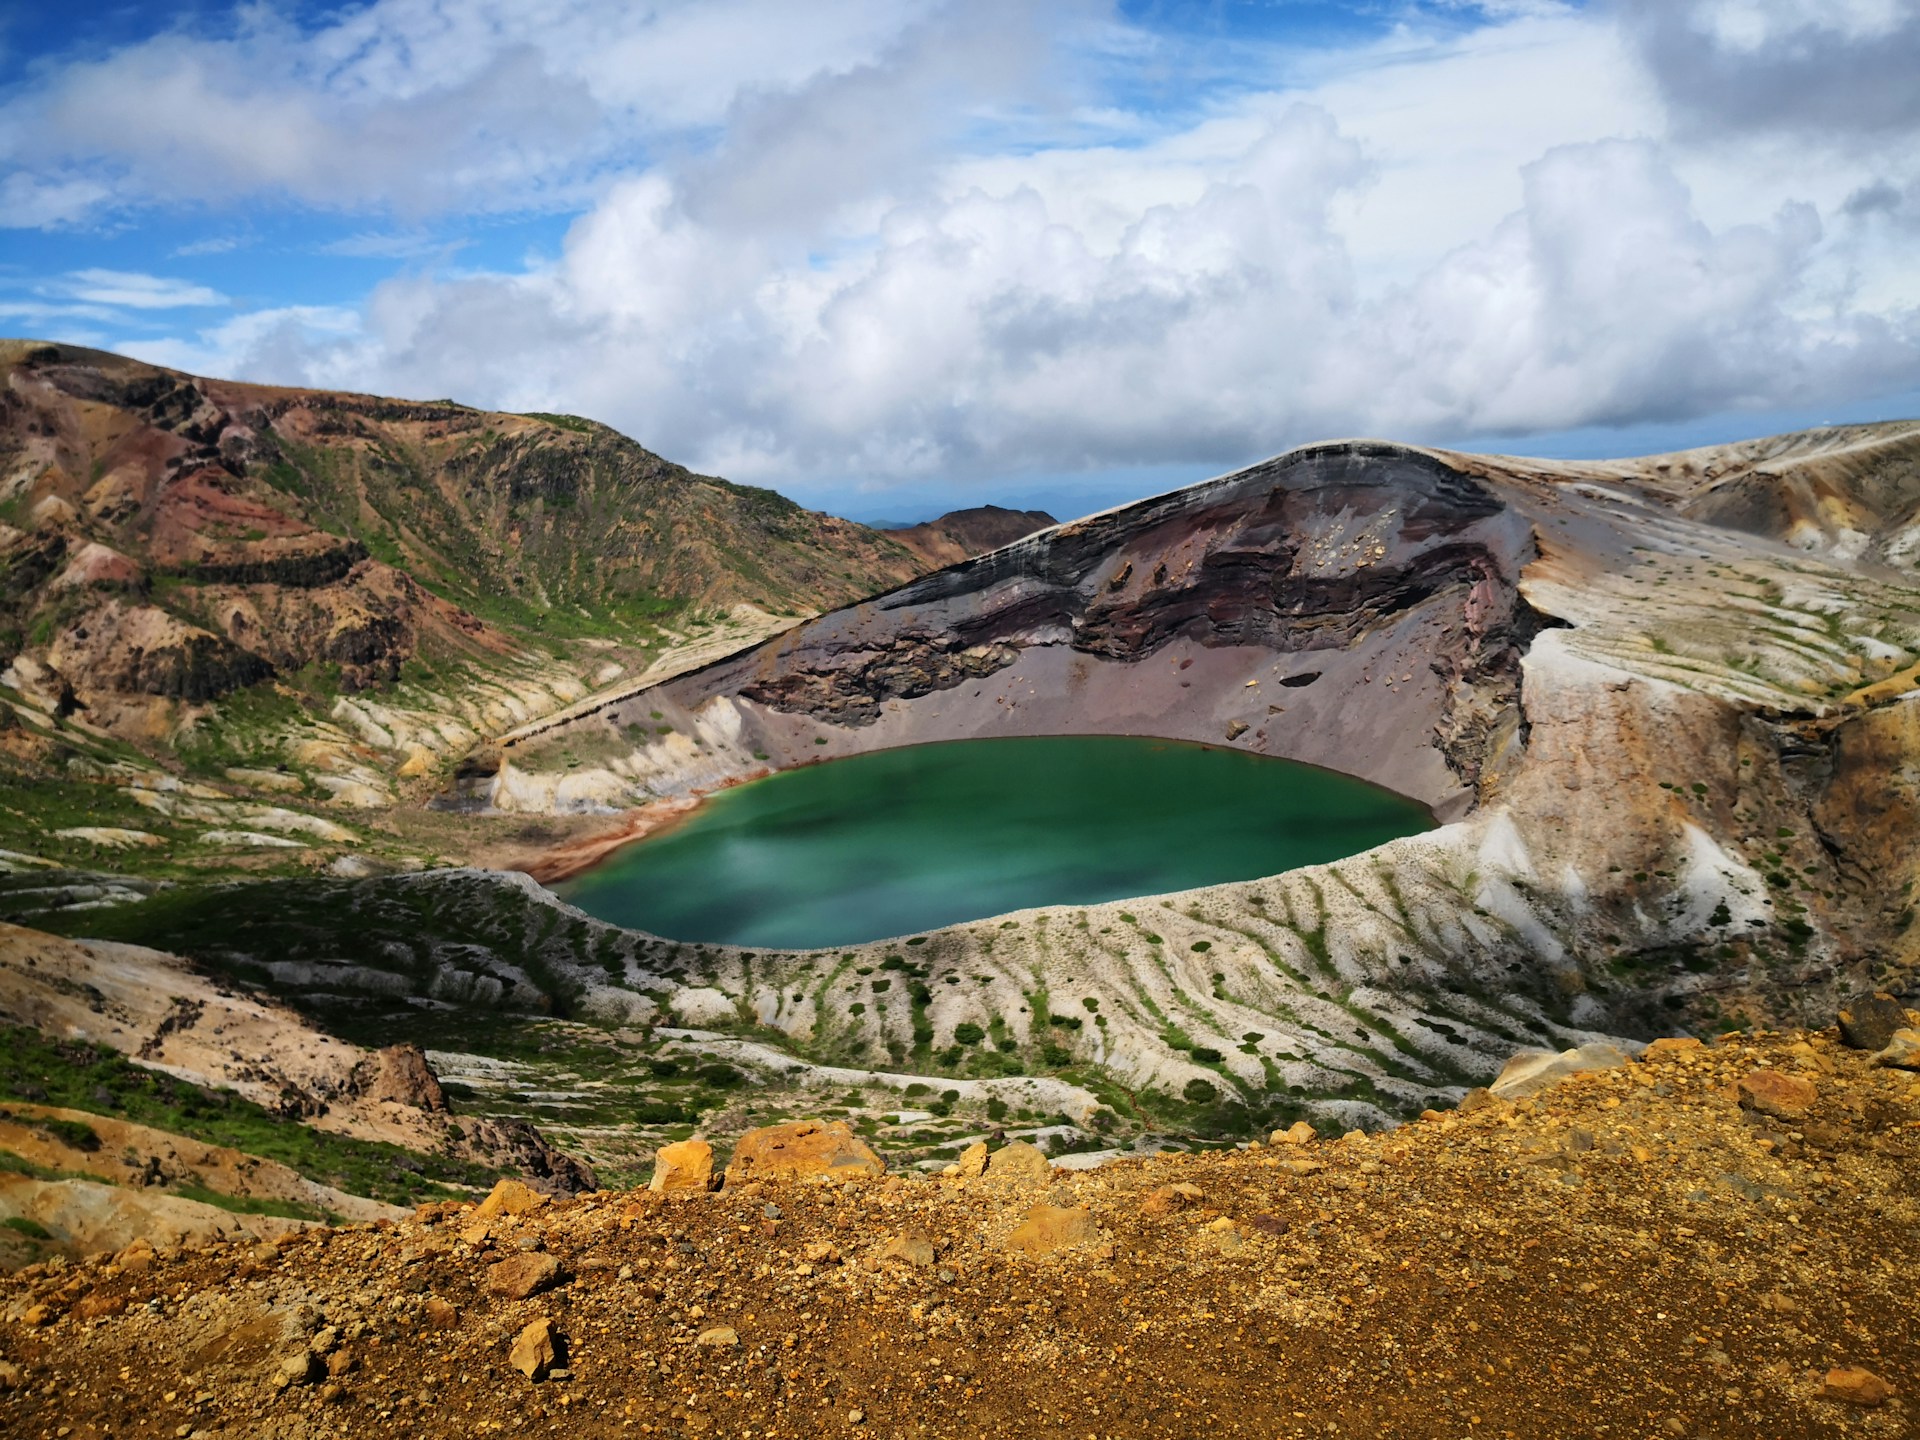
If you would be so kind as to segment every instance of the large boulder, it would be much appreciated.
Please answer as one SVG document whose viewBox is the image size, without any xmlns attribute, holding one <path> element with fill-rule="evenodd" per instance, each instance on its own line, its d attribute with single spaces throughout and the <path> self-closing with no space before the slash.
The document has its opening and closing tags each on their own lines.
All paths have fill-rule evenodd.
<svg viewBox="0 0 1920 1440">
<path fill-rule="evenodd" d="M 367 1100 L 392 1102 L 435 1113 L 447 1111 L 447 1100 L 437 1077 L 420 1045 L 401 1042 L 377 1051 L 355 1068 L 353 1088 Z"/>
<path fill-rule="evenodd" d="M 1907 1025 L 1905 1008 L 1896 998 L 1884 993 L 1874 993 L 1851 1000 L 1838 1011 L 1837 1022 L 1842 1043 L 1852 1049 L 1877 1052 L 1886 1049 L 1896 1032 Z"/>
<path fill-rule="evenodd" d="M 649 1186 L 650 1190 L 657 1193 L 690 1191 L 703 1192 L 710 1188 L 713 1165 L 713 1151 L 710 1144 L 697 1138 L 664 1145 L 656 1154 L 655 1167 Z"/>
<path fill-rule="evenodd" d="M 886 1171 L 885 1161 L 854 1133 L 844 1121 L 803 1120 L 749 1131 L 740 1137 L 725 1173 L 726 1182 L 731 1185 L 751 1180 L 801 1179 L 817 1176 L 841 1177 L 859 1175 L 878 1176 Z"/>
</svg>

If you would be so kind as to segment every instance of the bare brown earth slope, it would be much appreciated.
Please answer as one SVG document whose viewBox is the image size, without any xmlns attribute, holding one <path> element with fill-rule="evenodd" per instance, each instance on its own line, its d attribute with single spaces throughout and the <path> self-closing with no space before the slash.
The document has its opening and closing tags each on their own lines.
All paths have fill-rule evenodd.
<svg viewBox="0 0 1920 1440">
<path fill-rule="evenodd" d="M 850 1171 L 778 1181 L 733 1178 L 722 1191 L 604 1193 L 539 1205 L 509 1187 L 485 1206 L 427 1205 L 407 1219 L 197 1250 L 138 1248 L 0 1279 L 0 1431 L 21 1437 L 200 1436 L 212 1440 L 511 1434 L 704 1437 L 1287 1437 L 1644 1440 L 1912 1435 L 1920 1365 L 1910 1280 L 1920 1256 L 1920 1078 L 1840 1047 L 1831 1033 L 1662 1044 L 1624 1067 L 1575 1076 L 1525 1099 L 1493 1099 L 1389 1133 L 1060 1172 L 1017 1145 L 920 1181 Z"/>
</svg>

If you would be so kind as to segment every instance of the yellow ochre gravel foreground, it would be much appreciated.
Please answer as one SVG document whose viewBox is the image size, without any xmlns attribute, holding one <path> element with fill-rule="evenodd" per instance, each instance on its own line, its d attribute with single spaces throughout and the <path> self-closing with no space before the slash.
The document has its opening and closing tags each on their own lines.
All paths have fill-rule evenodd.
<svg viewBox="0 0 1920 1440">
<path fill-rule="evenodd" d="M 660 1190 L 550 1201 L 507 1181 L 481 1206 L 427 1206 L 409 1219 L 177 1252 L 138 1247 L 71 1266 L 51 1261 L 0 1281 L 0 1434 L 22 1437 L 622 1436 L 1367 1437 L 1782 1437 L 1913 1434 L 1920 1363 L 1914 1280 L 1920 1253 L 1920 1075 L 1909 1070 L 1919 1037 L 1906 1030 L 1879 1055 L 1844 1048 L 1832 1032 L 1657 1042 L 1636 1062 L 1573 1076 L 1518 1102 L 1476 1093 L 1462 1109 L 1383 1135 L 1275 1141 L 1242 1153 L 1169 1156 L 1069 1174 L 1016 1145 L 929 1180 L 882 1176 L 857 1140 L 808 1123 L 743 1138 L 724 1189 L 707 1190 L 702 1147 L 682 1146 L 664 1163 Z"/>
</svg>

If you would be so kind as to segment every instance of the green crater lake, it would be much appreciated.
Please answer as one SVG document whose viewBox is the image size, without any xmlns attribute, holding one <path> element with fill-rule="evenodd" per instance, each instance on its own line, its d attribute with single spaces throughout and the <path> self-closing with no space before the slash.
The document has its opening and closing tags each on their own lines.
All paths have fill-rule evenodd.
<svg viewBox="0 0 1920 1440">
<path fill-rule="evenodd" d="M 719 793 L 668 831 L 626 847 L 557 890 L 566 900 L 600 919 L 678 940 L 778 949 L 820 948 L 892 937 L 1031 907 L 1087 904 L 1250 879 L 1347 856 L 1433 825 L 1425 808 L 1410 800 L 1340 773 L 1224 749 L 1155 739 L 1100 736 L 971 740 L 891 749 L 791 770 Z"/>
</svg>

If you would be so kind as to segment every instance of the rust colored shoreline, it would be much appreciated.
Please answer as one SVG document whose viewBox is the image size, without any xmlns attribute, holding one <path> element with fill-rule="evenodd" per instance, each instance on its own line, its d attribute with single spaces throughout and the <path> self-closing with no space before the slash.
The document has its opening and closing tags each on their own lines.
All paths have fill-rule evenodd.
<svg viewBox="0 0 1920 1440">
<path fill-rule="evenodd" d="M 714 786 L 655 801 L 620 813 L 609 826 L 588 833 L 574 836 L 531 853 L 505 861 L 492 868 L 525 873 L 544 886 L 569 880 L 601 863 L 620 848 L 666 831 L 696 813 L 710 795 L 775 773 L 764 766 L 749 774 L 730 778 Z"/>
</svg>

